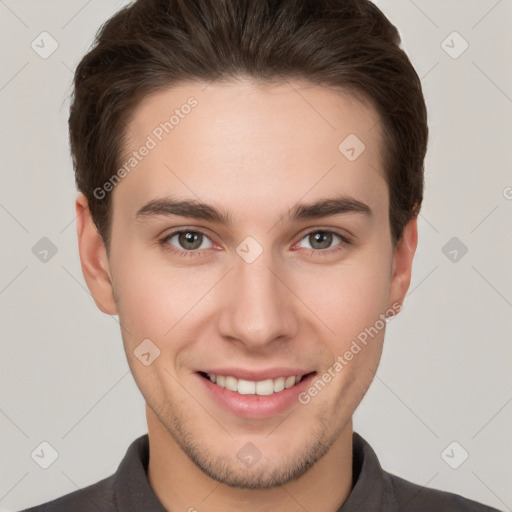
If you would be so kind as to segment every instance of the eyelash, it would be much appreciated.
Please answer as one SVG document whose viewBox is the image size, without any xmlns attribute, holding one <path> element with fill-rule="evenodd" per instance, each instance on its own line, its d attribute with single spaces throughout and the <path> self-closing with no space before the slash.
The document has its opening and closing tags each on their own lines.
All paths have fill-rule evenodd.
<svg viewBox="0 0 512 512">
<path fill-rule="evenodd" d="M 301 238 L 299 242 L 312 234 L 319 233 L 332 234 L 340 238 L 342 243 L 334 248 L 322 249 L 304 249 L 308 254 L 310 256 L 327 256 L 344 249 L 352 244 L 351 239 L 334 230 L 322 229 L 317 228 L 308 232 Z M 172 232 L 159 240 L 160 244 L 164 250 L 168 251 L 177 256 L 192 257 L 197 257 L 201 255 L 201 250 L 196 249 L 187 251 L 173 248 L 168 242 L 173 237 L 182 233 L 191 233 L 200 234 L 209 239 L 208 235 L 202 231 L 197 229 L 181 229 Z"/>
</svg>

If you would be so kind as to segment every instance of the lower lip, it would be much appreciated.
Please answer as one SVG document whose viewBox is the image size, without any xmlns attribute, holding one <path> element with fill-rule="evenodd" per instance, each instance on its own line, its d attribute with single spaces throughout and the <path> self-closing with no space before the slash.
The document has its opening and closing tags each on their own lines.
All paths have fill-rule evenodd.
<svg viewBox="0 0 512 512">
<path fill-rule="evenodd" d="M 306 389 L 311 383 L 316 373 L 312 373 L 306 376 L 298 383 L 289 388 L 271 395 L 246 395 L 240 394 L 219 386 L 198 373 L 197 375 L 212 397 L 220 406 L 238 416 L 248 418 L 256 419 L 272 417 L 290 408 L 293 404 L 298 402 L 298 395 Z"/>
</svg>

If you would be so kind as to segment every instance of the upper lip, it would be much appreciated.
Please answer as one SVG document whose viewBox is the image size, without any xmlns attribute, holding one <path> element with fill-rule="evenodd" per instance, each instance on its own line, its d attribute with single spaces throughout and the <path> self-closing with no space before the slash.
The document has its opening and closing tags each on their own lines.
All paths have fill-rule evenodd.
<svg viewBox="0 0 512 512">
<path fill-rule="evenodd" d="M 231 376 L 239 379 L 258 382 L 269 379 L 276 379 L 280 377 L 298 376 L 302 376 L 312 372 L 312 370 L 301 368 L 279 367 L 281 368 L 272 368 L 261 370 L 234 368 L 221 368 L 200 370 L 203 372 L 212 375 Z"/>
</svg>

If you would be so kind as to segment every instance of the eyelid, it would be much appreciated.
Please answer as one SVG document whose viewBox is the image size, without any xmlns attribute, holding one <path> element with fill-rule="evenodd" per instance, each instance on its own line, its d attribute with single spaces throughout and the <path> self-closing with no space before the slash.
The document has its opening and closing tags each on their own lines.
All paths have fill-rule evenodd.
<svg viewBox="0 0 512 512">
<path fill-rule="evenodd" d="M 298 235 L 300 237 L 299 241 L 305 237 L 311 234 L 319 232 L 323 232 L 332 233 L 337 235 L 349 242 L 353 241 L 354 237 L 351 233 L 344 229 L 338 227 L 328 226 L 315 226 L 311 228 L 307 228 L 303 233 Z"/>
<path fill-rule="evenodd" d="M 297 243 L 293 245 L 293 250 L 301 249 L 306 252 L 311 256 L 329 256 L 341 251 L 345 250 L 354 243 L 353 236 L 338 228 L 318 227 L 314 227 L 301 235 Z M 331 247 L 324 249 L 318 249 L 303 247 L 297 247 L 304 239 L 315 233 L 329 233 L 339 238 L 340 242 L 336 243 Z"/>
<path fill-rule="evenodd" d="M 185 226 L 174 229 L 168 233 L 159 237 L 160 243 L 167 243 L 169 246 L 168 241 L 175 236 L 184 233 L 190 232 L 200 234 L 209 240 L 214 247 L 217 244 L 212 240 L 212 236 L 208 234 L 206 229 L 202 228 L 194 227 L 189 227 Z M 176 251 L 180 251 L 190 253 L 198 253 L 206 249 L 185 250 L 175 247 Z"/>
</svg>

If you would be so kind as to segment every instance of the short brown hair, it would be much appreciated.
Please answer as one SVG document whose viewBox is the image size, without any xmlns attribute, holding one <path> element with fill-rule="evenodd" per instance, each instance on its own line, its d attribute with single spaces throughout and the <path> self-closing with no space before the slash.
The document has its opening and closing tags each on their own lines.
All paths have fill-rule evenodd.
<svg viewBox="0 0 512 512">
<path fill-rule="evenodd" d="M 420 212 L 424 185 L 424 162 L 428 136 L 427 113 L 420 80 L 405 52 L 400 47 L 401 40 L 397 29 L 370 0 L 137 0 L 119 11 L 100 28 L 92 48 L 79 63 L 74 78 L 74 89 L 69 119 L 70 143 L 77 187 L 87 198 L 94 222 L 109 252 L 111 217 L 111 194 L 99 199 L 94 191 L 114 175 L 119 166 L 129 120 L 137 104 L 147 95 L 186 81 L 226 81 L 244 76 L 258 81 L 281 82 L 287 79 L 298 79 L 312 84 L 340 88 L 368 101 L 378 112 L 384 132 L 384 167 L 388 184 L 390 203 L 389 216 L 393 245 L 401 238 L 405 224 Z"/>
</svg>

